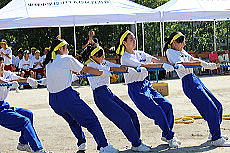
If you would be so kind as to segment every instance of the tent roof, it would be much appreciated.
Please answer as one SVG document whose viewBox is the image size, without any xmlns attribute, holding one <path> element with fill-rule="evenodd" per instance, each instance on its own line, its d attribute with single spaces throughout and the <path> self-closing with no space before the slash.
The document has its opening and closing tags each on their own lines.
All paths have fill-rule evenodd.
<svg viewBox="0 0 230 153">
<path fill-rule="evenodd" d="M 140 22 L 146 22 L 154 20 L 156 16 L 154 15 L 155 11 L 152 9 L 135 3 L 127 0 L 12 0 L 10 3 L 0 10 L 0 14 L 4 14 L 0 18 L 0 29 L 22 28 L 37 27 L 67 26 L 80 25 L 85 25 L 108 24 L 120 24 Z"/>
<path fill-rule="evenodd" d="M 205 20 L 222 19 L 229 19 L 230 17 L 230 0 L 172 0 L 155 9 L 157 12 L 161 12 L 161 20 L 164 21 L 182 21 L 197 20 L 201 21 Z"/>
</svg>

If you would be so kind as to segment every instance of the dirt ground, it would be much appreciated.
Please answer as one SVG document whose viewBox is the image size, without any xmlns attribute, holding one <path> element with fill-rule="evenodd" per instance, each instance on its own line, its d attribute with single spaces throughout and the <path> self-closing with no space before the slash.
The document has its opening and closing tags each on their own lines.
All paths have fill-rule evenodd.
<svg viewBox="0 0 230 153">
<path fill-rule="evenodd" d="M 11 91 L 7 99 L 10 102 L 11 106 L 26 108 L 31 110 L 34 112 L 35 120 L 34 125 L 38 135 L 43 145 L 46 149 L 55 153 L 72 153 L 76 152 L 77 148 L 75 144 L 76 140 L 65 121 L 59 116 L 54 113 L 48 104 L 48 93 L 46 88 L 41 89 L 30 89 L 20 90 L 20 93 L 16 93 L 15 91 Z M 127 93 L 127 86 L 123 84 L 112 84 L 110 88 L 113 92 L 135 110 L 138 114 L 141 125 L 142 139 L 144 143 L 152 146 L 152 153 L 190 153 L 196 152 L 219 153 L 230 153 L 230 147 L 209 147 L 205 145 L 208 135 L 208 130 L 207 123 L 202 119 L 197 120 L 191 124 L 175 124 L 174 129 L 177 137 L 182 141 L 182 145 L 177 149 L 169 149 L 165 143 L 160 140 L 161 136 L 161 131 L 159 127 L 155 125 L 153 121 L 144 116 L 135 106 L 128 96 Z M 117 148 L 123 153 L 132 153 L 130 149 L 131 145 L 127 140 L 121 131 L 100 112 L 94 103 L 91 90 L 89 86 L 85 86 L 83 87 L 73 87 L 81 93 L 81 98 L 95 111 L 101 123 L 107 138 L 110 144 Z M 170 94 L 166 97 L 172 102 L 174 110 L 175 117 L 178 117 L 188 115 L 199 115 L 197 111 L 186 96 L 183 93 L 181 86 L 181 81 L 177 79 L 173 80 L 164 80 L 169 83 L 169 90 Z M 224 108 L 224 114 L 230 114 L 230 75 L 224 76 L 200 77 L 204 83 L 222 103 Z M 0 126 L 0 153 L 19 153 L 16 149 L 18 141 L 19 133 L 11 131 Z M 96 144 L 91 134 L 85 129 L 84 129 L 87 139 L 88 150 L 85 153 L 96 153 Z M 223 120 L 221 127 L 223 134 L 230 136 L 230 120 Z"/>
</svg>

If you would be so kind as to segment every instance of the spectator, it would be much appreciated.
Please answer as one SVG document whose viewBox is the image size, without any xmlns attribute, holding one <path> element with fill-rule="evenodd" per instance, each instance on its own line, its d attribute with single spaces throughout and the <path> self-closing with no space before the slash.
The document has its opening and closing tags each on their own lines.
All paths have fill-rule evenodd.
<svg viewBox="0 0 230 153">
<path fill-rule="evenodd" d="M 29 55 L 29 59 L 32 59 L 34 56 L 34 54 L 37 49 L 34 47 L 32 47 L 31 50 L 31 54 Z"/>
<path fill-rule="evenodd" d="M 18 72 L 19 71 L 19 67 L 18 69 L 20 61 L 23 57 L 23 51 L 21 47 L 18 51 L 16 56 L 15 57 L 13 64 L 15 68 L 15 71 Z"/>
<path fill-rule="evenodd" d="M 30 77 L 35 78 L 33 70 L 33 63 L 31 59 L 29 59 L 30 53 L 28 50 L 25 50 L 24 53 L 24 55 L 22 59 L 20 60 L 19 65 L 20 76 L 23 77 Z"/>
<path fill-rule="evenodd" d="M 0 57 L 1 55 L 4 59 L 4 63 L 5 67 L 4 67 L 6 71 L 12 71 L 12 51 L 10 47 L 9 48 L 6 42 L 6 40 L 2 39 L 1 43 L 0 41 L 0 45 L 2 48 L 0 50 Z"/>
<path fill-rule="evenodd" d="M 43 64 L 43 60 L 41 56 L 40 55 L 40 51 L 38 50 L 36 50 L 33 59 L 32 57 L 33 66 L 33 70 L 35 74 L 35 78 L 40 79 L 43 77 L 41 75 L 45 76 L 44 75 L 44 71 L 43 66 L 42 62 Z"/>
<path fill-rule="evenodd" d="M 46 56 L 50 49 L 49 47 L 46 47 L 44 50 L 42 58 L 43 62 L 45 60 Z"/>
<path fill-rule="evenodd" d="M 98 40 L 95 36 L 95 31 L 91 30 L 88 32 L 88 37 L 84 42 L 82 47 L 82 51 L 83 50 L 80 54 L 82 58 L 81 57 L 82 61 L 83 62 L 84 62 L 88 59 L 87 55 L 88 55 L 87 51 L 87 47 L 88 45 L 95 46 L 100 43 L 98 43 Z"/>
</svg>

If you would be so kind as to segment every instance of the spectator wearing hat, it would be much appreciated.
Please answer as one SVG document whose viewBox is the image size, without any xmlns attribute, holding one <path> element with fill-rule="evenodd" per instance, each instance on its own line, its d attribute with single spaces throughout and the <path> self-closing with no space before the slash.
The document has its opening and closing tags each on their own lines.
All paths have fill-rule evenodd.
<svg viewBox="0 0 230 153">
<path fill-rule="evenodd" d="M 20 76 L 23 77 L 30 77 L 35 78 L 35 76 L 33 70 L 33 63 L 31 59 L 29 59 L 30 53 L 28 50 L 25 50 L 23 53 L 24 55 L 22 59 L 20 60 L 19 65 Z"/>
<path fill-rule="evenodd" d="M 31 54 L 29 55 L 29 59 L 32 59 L 34 56 L 36 50 L 38 50 L 34 47 L 32 47 L 31 50 Z"/>
<path fill-rule="evenodd" d="M 44 76 L 44 71 L 43 66 L 42 62 L 43 64 L 43 60 L 41 56 L 40 55 L 40 51 L 38 50 L 36 50 L 33 59 L 32 57 L 33 66 L 33 70 L 35 74 L 36 79 L 38 77 L 38 73 L 39 74 Z M 38 79 L 40 79 L 39 77 Z"/>
<path fill-rule="evenodd" d="M 0 57 L 1 55 L 4 59 L 4 61 L 5 67 L 4 67 L 6 71 L 12 71 L 12 51 L 10 47 L 8 47 L 6 40 L 2 39 L 2 41 L 0 43 L 1 48 L 0 51 Z"/>
</svg>

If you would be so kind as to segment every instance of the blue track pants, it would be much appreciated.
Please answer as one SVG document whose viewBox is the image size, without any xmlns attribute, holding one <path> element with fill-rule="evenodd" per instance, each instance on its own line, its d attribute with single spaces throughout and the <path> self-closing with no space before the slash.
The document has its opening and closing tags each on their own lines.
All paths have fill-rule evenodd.
<svg viewBox="0 0 230 153">
<path fill-rule="evenodd" d="M 79 97 L 79 93 L 72 89 L 72 87 L 69 87 L 58 93 L 49 93 L 49 103 L 51 107 L 55 112 L 56 113 L 64 118 L 68 123 L 71 129 L 75 136 L 78 140 L 78 145 L 82 144 L 82 143 L 86 142 L 86 140 L 83 132 L 81 126 L 87 128 L 87 129 L 93 136 L 98 146 L 97 149 L 99 149 L 108 145 L 107 141 L 106 139 L 102 128 L 97 117 L 91 108 Z"/>
<path fill-rule="evenodd" d="M 138 118 L 136 112 L 121 100 L 115 95 L 112 93 L 110 89 L 106 86 L 102 86 L 97 88 L 93 91 L 93 93 L 94 99 L 97 106 L 102 113 L 120 129 L 121 129 L 127 138 L 132 144 L 132 146 L 136 147 L 140 145 L 141 144 L 140 135 L 140 126 Z"/>
<path fill-rule="evenodd" d="M 37 151 L 43 149 L 42 145 L 37 135 L 33 126 L 33 113 L 29 110 L 20 108 L 10 107 L 10 106 L 7 102 L 1 101 L 0 102 L 0 125 L 6 128 L 17 132 L 21 132 L 21 137 L 20 135 L 19 142 L 22 144 L 29 144 L 33 151 Z"/>
<path fill-rule="evenodd" d="M 222 113 L 223 111 L 221 103 L 217 100 L 213 94 L 207 89 L 201 81 L 196 75 L 192 73 L 185 76 L 182 79 L 183 90 L 186 96 L 190 99 L 193 104 L 197 109 L 201 115 L 208 123 L 209 128 L 212 135 L 212 140 L 216 140 L 220 138 L 221 136 L 220 125 L 222 121 Z"/>
<path fill-rule="evenodd" d="M 147 80 L 137 82 L 129 83 L 128 86 L 128 92 L 130 97 L 137 107 L 143 114 L 151 119 L 155 120 L 155 124 L 159 126 L 162 130 L 162 137 L 164 137 L 168 140 L 172 139 L 174 135 L 174 132 L 172 131 L 174 123 L 174 118 L 173 111 L 171 103 L 154 89 L 151 87 L 151 83 Z"/>
</svg>

